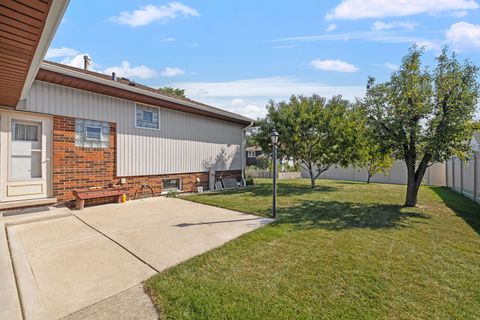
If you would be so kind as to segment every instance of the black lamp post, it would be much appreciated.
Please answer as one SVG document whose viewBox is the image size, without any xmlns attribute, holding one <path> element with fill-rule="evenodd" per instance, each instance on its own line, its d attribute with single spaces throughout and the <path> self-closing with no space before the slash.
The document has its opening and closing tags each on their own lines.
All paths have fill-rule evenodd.
<svg viewBox="0 0 480 320">
<path fill-rule="evenodd" d="M 272 150 L 273 172 L 273 194 L 272 213 L 272 217 L 275 218 L 277 217 L 276 203 L 277 191 L 276 181 L 277 179 L 277 146 L 279 135 L 275 128 L 271 134 Z"/>
</svg>

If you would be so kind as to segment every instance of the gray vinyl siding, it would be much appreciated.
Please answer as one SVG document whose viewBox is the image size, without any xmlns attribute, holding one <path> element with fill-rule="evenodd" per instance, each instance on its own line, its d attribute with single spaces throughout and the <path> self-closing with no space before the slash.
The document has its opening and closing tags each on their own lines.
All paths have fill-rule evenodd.
<svg viewBox="0 0 480 320">
<path fill-rule="evenodd" d="M 160 174 L 197 172 L 208 171 L 211 166 L 215 170 L 242 170 L 242 126 L 228 122 L 163 108 L 159 108 L 160 126 L 159 130 L 135 128 L 135 102 L 39 81 L 35 81 L 27 97 L 25 110 L 39 113 L 102 121 L 115 122 L 117 126 L 117 176 L 155 175 Z"/>
</svg>

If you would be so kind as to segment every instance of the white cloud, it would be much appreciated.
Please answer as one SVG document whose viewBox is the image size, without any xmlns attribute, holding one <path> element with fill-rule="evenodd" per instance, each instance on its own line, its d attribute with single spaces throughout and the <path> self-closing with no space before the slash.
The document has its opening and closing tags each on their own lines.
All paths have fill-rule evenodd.
<svg viewBox="0 0 480 320">
<path fill-rule="evenodd" d="M 103 73 L 108 74 L 115 72 L 117 76 L 121 77 L 132 78 L 147 79 L 155 77 L 158 73 L 154 70 L 144 65 L 136 66 L 132 66 L 128 61 L 124 60 L 120 66 L 116 66 L 107 68 L 103 70 Z"/>
<path fill-rule="evenodd" d="M 326 32 L 330 32 L 336 29 L 337 27 L 337 25 L 335 24 L 329 24 L 326 29 Z"/>
<path fill-rule="evenodd" d="M 451 16 L 452 15 L 454 17 L 464 17 L 468 15 L 468 11 L 464 10 L 460 11 L 456 11 L 452 12 Z"/>
<path fill-rule="evenodd" d="M 166 67 L 165 69 L 160 72 L 160 74 L 161 76 L 170 77 L 181 75 L 185 73 L 186 72 L 182 69 L 175 67 Z"/>
<path fill-rule="evenodd" d="M 388 23 L 381 21 L 377 21 L 372 24 L 371 30 L 378 31 L 387 30 L 399 28 L 407 30 L 412 30 L 419 24 L 408 22 L 392 22 Z"/>
<path fill-rule="evenodd" d="M 395 17 L 412 15 L 424 13 L 433 14 L 448 11 L 465 11 L 479 8 L 478 2 L 471 0 L 387 0 L 343 0 L 340 4 L 327 14 L 327 20 L 337 19 L 348 20 L 352 20 L 368 18 Z"/>
<path fill-rule="evenodd" d="M 465 22 L 459 22 L 452 25 L 446 32 L 446 41 L 453 46 L 455 50 L 461 51 L 476 50 L 480 50 L 480 25 L 476 25 Z"/>
<path fill-rule="evenodd" d="M 184 17 L 193 16 L 199 16 L 199 13 L 194 9 L 178 2 L 171 2 L 165 5 L 148 5 L 132 12 L 123 11 L 117 16 L 111 18 L 112 21 L 122 24 L 126 24 L 132 27 L 142 26 L 147 25 L 153 22 L 158 21 L 164 22 L 175 18 L 179 15 L 183 15 Z"/>
<path fill-rule="evenodd" d="M 90 57 L 91 56 L 87 53 L 84 53 L 73 56 L 68 56 L 63 59 L 60 63 L 71 66 L 83 69 L 84 67 L 84 56 L 86 55 Z M 90 69 L 91 70 L 93 71 L 95 69 L 93 64 L 91 64 Z"/>
<path fill-rule="evenodd" d="M 265 114 L 266 110 L 264 106 L 261 107 L 253 104 L 249 104 L 249 103 L 242 99 L 234 99 L 229 103 L 228 107 L 229 111 L 244 115 L 245 116 L 253 119 L 262 118 Z"/>
<path fill-rule="evenodd" d="M 296 47 L 293 45 L 280 45 L 278 46 L 274 46 L 271 48 L 278 49 L 290 49 Z"/>
<path fill-rule="evenodd" d="M 315 59 L 310 62 L 311 66 L 316 69 L 327 71 L 332 71 L 348 73 L 357 72 L 359 69 L 353 65 L 344 61 L 338 60 L 325 60 Z"/>
<path fill-rule="evenodd" d="M 389 69 L 395 71 L 399 69 L 399 66 L 395 64 L 388 62 L 387 62 L 383 64 L 385 65 L 384 66 Z"/>
<path fill-rule="evenodd" d="M 49 48 L 46 54 L 45 59 L 49 59 L 63 57 L 71 57 L 79 54 L 80 53 L 76 50 L 71 48 L 66 47 L 63 47 L 59 48 Z"/>
<path fill-rule="evenodd" d="M 356 97 L 360 97 L 364 96 L 365 90 L 365 86 L 332 86 L 316 82 L 303 82 L 291 77 L 267 77 L 242 80 L 237 80 L 221 82 L 180 82 L 169 84 L 174 87 L 185 89 L 188 97 L 198 101 L 222 108 L 253 118 L 261 117 L 265 115 L 265 107 L 269 99 L 273 99 L 276 101 L 286 100 L 293 94 L 311 95 L 315 93 L 327 97 L 331 97 L 335 95 L 342 94 L 345 98 L 353 100 Z"/>
<path fill-rule="evenodd" d="M 159 41 L 163 42 L 174 42 L 175 40 L 175 38 L 171 37 L 166 37 L 168 38 L 164 38 Z"/>
<path fill-rule="evenodd" d="M 444 44 L 444 42 L 439 40 L 419 40 L 421 41 L 416 41 L 415 43 L 418 47 L 422 48 L 427 51 L 435 51 L 439 52 Z"/>
</svg>

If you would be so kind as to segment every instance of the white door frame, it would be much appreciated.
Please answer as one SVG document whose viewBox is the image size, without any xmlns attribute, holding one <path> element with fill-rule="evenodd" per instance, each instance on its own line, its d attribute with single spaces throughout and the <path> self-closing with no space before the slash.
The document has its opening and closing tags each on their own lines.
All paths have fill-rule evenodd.
<svg viewBox="0 0 480 320">
<path fill-rule="evenodd" d="M 53 193 L 52 190 L 52 164 L 52 117 L 48 116 L 22 112 L 0 110 L 0 202 L 10 201 L 14 201 L 43 198 L 51 197 Z M 42 147 L 41 156 L 41 167 L 42 177 L 37 179 L 17 181 L 10 180 L 10 173 L 12 128 L 12 120 L 41 123 L 41 143 Z M 8 190 L 21 187 L 26 188 L 24 193 L 20 192 L 14 193 Z"/>
</svg>

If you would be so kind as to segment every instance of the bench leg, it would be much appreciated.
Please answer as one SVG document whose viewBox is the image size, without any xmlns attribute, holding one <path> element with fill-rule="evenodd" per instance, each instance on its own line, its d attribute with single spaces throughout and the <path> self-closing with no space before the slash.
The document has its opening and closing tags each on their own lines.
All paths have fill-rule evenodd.
<svg viewBox="0 0 480 320">
<path fill-rule="evenodd" d="M 84 209 L 85 200 L 82 199 L 78 199 L 77 197 L 76 202 L 76 207 L 79 211 L 80 210 Z"/>
</svg>

